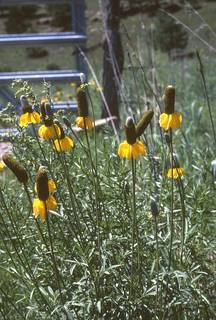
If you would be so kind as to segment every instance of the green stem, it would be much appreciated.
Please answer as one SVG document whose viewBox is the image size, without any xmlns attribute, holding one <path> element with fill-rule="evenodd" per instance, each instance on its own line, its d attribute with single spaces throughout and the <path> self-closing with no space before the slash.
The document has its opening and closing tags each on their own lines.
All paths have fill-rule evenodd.
<svg viewBox="0 0 216 320">
<path fill-rule="evenodd" d="M 156 289 L 156 295 L 155 312 L 155 317 L 154 319 L 156 320 L 157 316 L 158 304 L 159 285 L 159 249 L 158 232 L 158 226 L 157 217 L 155 214 L 154 218 L 155 226 L 155 232 L 156 248 L 156 254 L 157 268 L 157 272 Z"/>
<path fill-rule="evenodd" d="M 172 173 L 171 180 L 171 207 L 170 224 L 170 239 L 169 256 L 168 271 L 170 271 L 172 263 L 172 249 L 173 245 L 174 227 L 174 214 L 173 209 L 174 193 L 174 189 L 173 172 L 174 163 L 173 158 L 173 144 L 172 133 L 172 129 L 170 129 L 170 148 L 171 166 Z"/>
<path fill-rule="evenodd" d="M 180 261 L 181 259 L 181 265 L 183 262 L 184 249 L 185 235 L 185 224 L 186 214 L 185 203 L 185 199 L 184 186 L 180 176 L 180 174 L 178 179 L 177 179 L 179 191 L 181 204 L 182 218 L 182 226 L 181 243 L 181 256 Z"/>
<path fill-rule="evenodd" d="M 48 234 L 50 242 L 51 256 L 52 261 L 53 263 L 54 271 L 56 275 L 57 283 L 59 291 L 61 302 L 63 307 L 64 303 L 64 302 L 61 289 L 60 282 L 60 276 L 56 261 L 54 253 L 53 243 L 52 238 L 50 227 L 49 218 L 49 216 L 47 208 L 46 201 L 44 201 L 44 204 L 46 212 L 46 219 Z M 64 283 L 63 284 L 64 286 Z"/>
<path fill-rule="evenodd" d="M 12 300 L 8 295 L 3 289 L 4 288 L 0 287 L 0 292 L 4 295 L 6 299 L 5 300 L 9 302 L 9 304 L 13 305 L 12 306 L 21 317 L 23 320 L 25 317 L 16 306 Z"/>
<path fill-rule="evenodd" d="M 132 209 L 132 249 L 131 268 L 131 279 L 129 297 L 130 295 L 130 301 L 134 302 L 133 301 L 134 289 L 134 278 L 135 274 L 134 270 L 135 266 L 135 249 L 134 251 L 135 243 L 136 231 L 138 232 L 136 224 L 136 200 L 135 188 L 136 178 L 136 163 L 134 159 L 132 157 L 131 161 L 132 169 L 132 202 L 133 200 Z M 139 269 L 139 260 L 138 262 L 138 271 Z M 139 237 L 137 233 L 137 240 L 138 238 Z M 139 245 L 138 247 L 138 253 L 139 251 Z"/>
<path fill-rule="evenodd" d="M 101 256 L 101 246 L 100 229 L 100 225 L 101 217 L 99 213 L 100 209 L 100 206 L 98 198 L 97 176 L 97 171 L 94 171 L 94 165 L 91 152 L 90 144 L 88 136 L 88 134 L 86 126 L 85 119 L 84 120 L 84 128 L 87 145 L 89 153 L 90 161 L 91 165 L 92 177 L 94 185 L 95 193 L 96 210 L 97 224 L 97 243 L 99 258 L 99 262 L 100 264 L 99 268 L 101 268 L 102 257 Z M 97 299 L 98 301 L 101 300 L 101 310 L 103 307 L 103 303 L 101 295 L 100 281 L 96 279 L 97 295 Z"/>
</svg>

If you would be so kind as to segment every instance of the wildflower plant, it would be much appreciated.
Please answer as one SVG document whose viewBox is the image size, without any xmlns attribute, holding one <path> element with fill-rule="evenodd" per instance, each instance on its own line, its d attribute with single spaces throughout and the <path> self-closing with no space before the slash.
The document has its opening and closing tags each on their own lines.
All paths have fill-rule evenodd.
<svg viewBox="0 0 216 320">
<path fill-rule="evenodd" d="M 47 102 L 40 103 L 41 97 L 37 97 L 27 85 L 17 91 L 19 96 L 25 96 L 28 101 L 34 96 L 34 110 L 39 113 L 42 124 L 32 122 L 27 124 L 34 129 L 31 134 L 19 125 L 19 118 L 15 119 L 19 130 L 18 135 L 12 138 L 13 146 L 11 153 L 3 156 L 2 161 L 8 169 L 3 171 L 7 179 L 0 186 L 0 313 L 3 319 L 69 319 L 111 319 L 177 319 L 194 320 L 198 317 L 205 320 L 214 319 L 215 300 L 213 295 L 215 279 L 214 256 L 215 251 L 211 234 L 216 229 L 211 216 L 215 209 L 215 190 L 204 168 L 208 160 L 199 155 L 199 168 L 189 162 L 187 150 L 180 154 L 178 141 L 181 137 L 179 131 L 172 131 L 183 122 L 168 115 L 176 114 L 172 105 L 172 113 L 167 113 L 166 104 L 164 110 L 169 119 L 161 122 L 156 105 L 151 109 L 142 110 L 143 116 L 137 115 L 126 119 L 124 131 L 119 133 L 126 138 L 119 144 L 119 139 L 108 125 L 96 133 L 89 130 L 94 121 L 94 100 L 90 101 L 89 111 L 89 93 L 86 88 L 77 95 L 79 108 L 76 120 L 69 114 L 62 115 L 52 110 L 50 93 L 46 86 Z M 174 103 L 174 87 L 165 90 L 166 102 Z M 197 158 L 197 149 L 195 145 L 192 155 Z M 88 123 L 89 113 L 93 114 L 93 119 Z M 75 121 L 82 117 L 82 124 Z M 80 124 L 80 131 L 73 130 Z M 210 201 L 205 201 L 207 193 Z"/>
</svg>

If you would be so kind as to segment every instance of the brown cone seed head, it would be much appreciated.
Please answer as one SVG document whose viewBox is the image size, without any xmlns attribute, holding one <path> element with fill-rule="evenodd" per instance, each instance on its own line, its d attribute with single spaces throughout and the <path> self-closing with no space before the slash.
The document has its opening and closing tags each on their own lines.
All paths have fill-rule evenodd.
<svg viewBox="0 0 216 320">
<path fill-rule="evenodd" d="M 37 173 L 36 180 L 36 186 L 39 200 L 46 201 L 49 197 L 48 179 L 48 176 L 45 168 L 44 167 L 40 167 Z"/>
<path fill-rule="evenodd" d="M 136 126 L 136 132 L 137 138 L 141 136 L 144 132 L 148 125 L 149 125 L 154 114 L 153 110 L 149 110 L 145 112 L 143 116 L 140 120 Z"/>
<path fill-rule="evenodd" d="M 175 88 L 171 85 L 170 85 L 166 87 L 164 97 L 165 108 L 165 112 L 166 114 L 170 114 L 174 113 L 175 103 Z"/>
<path fill-rule="evenodd" d="M 4 154 L 2 157 L 3 162 L 5 163 L 8 168 L 12 171 L 17 178 L 20 183 L 26 184 L 28 180 L 28 177 L 27 172 L 24 167 L 23 167 L 14 159 L 13 158 L 10 154 Z"/>
<path fill-rule="evenodd" d="M 83 88 L 78 88 L 77 93 L 78 112 L 78 116 L 83 117 L 87 117 L 88 115 L 88 102 L 85 91 Z"/>
<path fill-rule="evenodd" d="M 126 121 L 125 126 L 126 139 L 129 144 L 133 145 L 136 141 L 136 131 L 134 122 L 132 118 L 130 117 L 128 117 Z"/>
</svg>

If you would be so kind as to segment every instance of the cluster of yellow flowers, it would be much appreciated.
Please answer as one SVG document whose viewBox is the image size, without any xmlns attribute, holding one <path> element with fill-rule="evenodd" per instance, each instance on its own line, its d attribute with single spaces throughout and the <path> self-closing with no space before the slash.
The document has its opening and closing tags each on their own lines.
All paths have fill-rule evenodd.
<svg viewBox="0 0 216 320">
<path fill-rule="evenodd" d="M 23 114 L 20 116 L 19 123 L 21 127 L 43 123 L 38 130 L 38 136 L 45 140 L 51 139 L 53 145 L 53 149 L 58 152 L 65 152 L 74 148 L 74 142 L 70 137 L 65 135 L 64 131 L 60 123 L 54 119 L 52 109 L 49 103 L 42 101 L 40 108 L 40 112 L 34 111 L 32 105 L 30 105 L 26 97 L 22 95 L 21 100 Z M 131 117 L 126 120 L 125 127 L 126 140 L 119 145 L 118 150 L 118 155 L 123 158 L 137 160 L 141 156 L 147 155 L 147 151 L 145 145 L 140 139 L 145 130 L 150 123 L 154 114 L 153 110 L 148 110 L 136 125 Z M 33 214 L 36 219 L 39 215 L 43 221 L 46 220 L 48 210 L 55 210 L 57 206 L 56 200 L 52 194 L 56 189 L 55 181 L 49 179 L 45 167 L 40 167 L 37 174 L 35 191 L 36 190 L 38 197 L 33 200 Z M 159 123 L 162 128 L 172 136 L 172 130 L 179 128 L 182 122 L 182 114 L 174 111 L 175 95 L 175 88 L 169 85 L 165 91 L 164 99 L 165 105 L 165 112 L 160 115 Z M 92 129 L 93 123 L 88 113 L 88 104 L 85 89 L 80 87 L 77 91 L 78 115 L 75 122 L 79 128 L 86 129 Z M 17 177 L 18 180 L 26 186 L 28 178 L 27 173 L 24 168 L 15 162 L 10 155 L 5 155 L 0 163 L 0 171 L 4 170 L 5 166 L 9 167 Z M 174 166 L 168 170 L 167 178 L 177 179 L 185 174 L 184 169 L 174 162 Z"/>
<path fill-rule="evenodd" d="M 25 96 L 21 96 L 22 114 L 19 119 L 19 123 L 21 127 L 43 123 L 38 130 L 38 136 L 44 140 L 51 140 L 53 144 L 53 149 L 58 152 L 63 152 L 70 151 L 74 146 L 74 142 L 70 137 L 65 135 L 64 131 L 60 123 L 56 120 L 54 120 L 52 109 L 47 99 L 43 100 L 40 106 L 40 113 L 32 109 L 34 108 L 30 104 Z M 33 214 L 36 219 L 39 215 L 44 222 L 46 219 L 48 210 L 55 210 L 57 206 L 56 200 L 52 194 L 56 189 L 56 186 L 53 180 L 49 180 L 45 169 L 41 166 L 37 174 L 36 191 L 39 196 L 33 200 Z M 93 129 L 93 122 L 88 113 L 88 102 L 84 88 L 79 88 L 77 91 L 78 115 L 75 122 L 77 126 L 83 129 Z M 2 166 L 2 171 L 5 165 L 3 161 Z"/>
<path fill-rule="evenodd" d="M 145 145 L 139 139 L 150 122 L 153 116 L 153 110 L 146 112 L 141 120 L 135 125 L 133 120 L 130 116 L 126 121 L 125 126 L 126 140 L 119 145 L 118 151 L 118 155 L 123 158 L 136 160 L 142 155 L 146 155 L 147 153 Z M 182 122 L 182 113 L 174 111 L 175 95 L 175 88 L 172 86 L 168 86 L 165 91 L 164 97 L 163 97 L 165 104 L 165 112 L 160 115 L 159 123 L 161 128 L 162 128 L 166 131 L 168 131 L 179 128 Z M 176 179 L 184 175 L 185 171 L 182 167 L 175 166 L 168 170 L 167 177 L 169 178 Z"/>
<path fill-rule="evenodd" d="M 33 214 L 36 219 L 39 215 L 43 222 L 46 220 L 48 211 L 51 210 L 55 210 L 57 207 L 57 202 L 52 193 L 54 193 L 56 189 L 56 184 L 52 179 L 48 179 L 48 174 L 47 176 L 46 168 L 41 166 L 37 172 L 35 190 L 37 193 L 38 197 L 34 199 L 33 204 Z M 28 181 L 28 175 L 26 169 L 20 164 L 9 154 L 5 153 L 2 158 L 3 159 L 2 163 L 10 169 L 14 174 L 19 182 L 23 185 L 26 192 L 28 193 L 27 183 Z M 29 198 L 30 200 L 30 195 Z"/>
<path fill-rule="evenodd" d="M 45 140 L 52 139 L 54 148 L 57 152 L 70 151 L 74 146 L 74 142 L 70 137 L 66 136 L 61 125 L 55 121 L 53 117 L 53 113 L 50 105 L 46 100 L 42 101 L 40 109 L 41 113 L 34 111 L 32 107 L 25 96 L 23 96 L 19 99 L 21 100 L 23 114 L 20 116 L 19 123 L 21 127 L 25 127 L 31 125 L 43 123 L 39 129 L 38 132 L 39 137 Z M 93 129 L 93 122 L 91 118 L 88 114 L 88 104 L 86 96 L 84 89 L 79 88 L 77 91 L 78 115 L 75 121 L 77 126 L 83 129 Z"/>
</svg>

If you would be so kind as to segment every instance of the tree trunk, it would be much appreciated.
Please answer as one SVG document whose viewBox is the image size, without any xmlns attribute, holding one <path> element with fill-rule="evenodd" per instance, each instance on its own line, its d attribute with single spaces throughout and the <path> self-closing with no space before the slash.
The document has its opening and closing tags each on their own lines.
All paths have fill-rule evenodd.
<svg viewBox="0 0 216 320">
<path fill-rule="evenodd" d="M 103 103 L 102 117 L 107 117 L 111 115 L 117 117 L 116 123 L 118 126 L 119 120 L 119 93 L 121 81 L 121 77 L 123 69 L 124 59 L 124 54 L 122 46 L 121 37 L 119 30 L 120 20 L 120 0 L 102 0 L 103 15 L 104 21 L 105 33 L 105 37 L 103 47 L 104 51 L 103 62 L 103 84 L 104 94 L 107 104 Z"/>
</svg>

